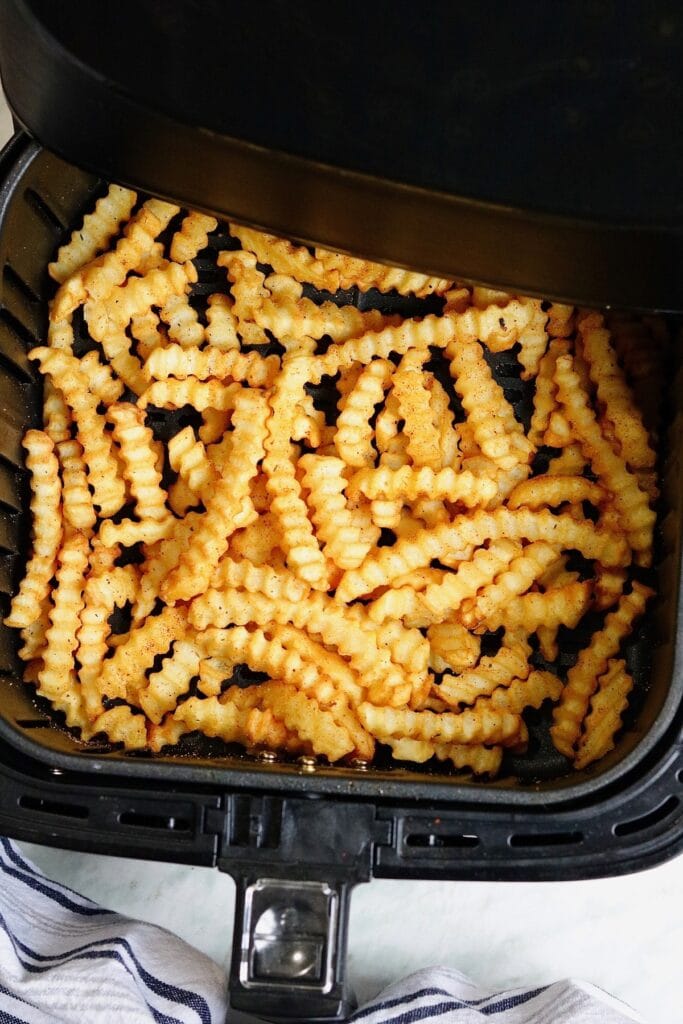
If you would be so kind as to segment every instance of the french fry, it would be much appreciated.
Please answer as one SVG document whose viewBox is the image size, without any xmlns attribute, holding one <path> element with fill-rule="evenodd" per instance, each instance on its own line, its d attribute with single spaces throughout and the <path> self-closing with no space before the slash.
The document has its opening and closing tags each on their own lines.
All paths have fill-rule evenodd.
<svg viewBox="0 0 683 1024">
<path fill-rule="evenodd" d="M 651 563 L 652 536 L 656 514 L 649 508 L 647 495 L 642 492 L 635 477 L 629 472 L 623 459 L 616 455 L 601 433 L 595 415 L 588 406 L 576 372 L 572 367 L 571 357 L 563 356 L 557 360 L 555 376 L 558 387 L 558 394 L 568 418 L 581 440 L 582 448 L 596 474 L 612 493 L 614 504 L 618 512 L 631 545 L 640 564 L 647 565 Z"/>
<path fill-rule="evenodd" d="M 622 716 L 628 704 L 628 696 L 633 687 L 633 680 L 626 668 L 624 659 L 610 659 L 607 664 L 607 670 L 598 678 L 597 689 L 591 701 L 590 711 L 586 717 L 584 731 L 579 741 L 574 766 L 577 770 L 581 770 L 600 758 L 615 746 L 614 736 L 622 724 Z"/>
<path fill-rule="evenodd" d="M 167 652 L 174 641 L 182 639 L 187 625 L 185 614 L 180 609 L 165 607 L 158 615 L 149 617 L 139 626 L 131 630 L 124 643 L 117 647 L 113 656 L 105 661 L 96 685 L 102 697 L 122 698 L 133 704 L 137 704 L 140 692 L 146 687 L 145 671 L 151 668 L 156 656 Z"/>
<path fill-rule="evenodd" d="M 81 227 L 73 232 L 69 242 L 59 248 L 56 260 L 48 264 L 48 271 L 53 280 L 61 284 L 73 273 L 91 261 L 100 252 L 105 249 L 118 230 L 120 224 L 128 218 L 137 199 L 136 193 L 117 184 L 111 184 L 106 195 L 98 199 L 92 212 L 85 215 Z"/>
<path fill-rule="evenodd" d="M 243 353 L 235 349 L 223 350 L 211 347 L 206 349 L 186 348 L 178 344 L 171 344 L 153 350 L 142 371 L 147 379 L 162 380 L 170 377 L 182 380 L 189 378 L 205 381 L 215 378 L 221 380 L 244 381 L 252 387 L 271 387 L 279 368 L 280 359 L 274 355 L 265 358 L 256 352 Z"/>
<path fill-rule="evenodd" d="M 308 492 L 308 503 L 312 510 L 311 517 L 316 527 L 318 536 L 323 543 L 323 554 L 341 569 L 349 569 L 358 567 L 371 549 L 374 540 L 378 540 L 378 534 L 370 534 L 370 539 L 364 539 L 361 523 L 348 507 L 345 492 L 347 481 L 343 474 L 345 463 L 340 459 L 309 454 L 300 459 L 300 465 L 304 471 L 303 484 Z"/>
<path fill-rule="evenodd" d="M 325 268 L 321 261 L 315 257 L 303 246 L 297 246 L 282 238 L 230 223 L 231 234 L 239 240 L 244 248 L 250 250 L 255 256 L 259 263 L 269 265 L 279 274 L 291 275 L 298 281 L 311 283 L 319 288 L 333 292 L 340 288 L 338 271 Z"/>
<path fill-rule="evenodd" d="M 144 715 L 135 714 L 131 708 L 123 705 L 119 705 L 104 712 L 93 722 L 90 732 L 92 736 L 102 733 L 113 743 L 122 743 L 125 749 L 130 750 L 142 749 L 147 746 L 147 733 Z"/>
<path fill-rule="evenodd" d="M 514 509 L 525 506 L 534 510 L 545 506 L 556 507 L 567 502 L 578 504 L 587 501 L 597 507 L 603 504 L 607 496 L 605 490 L 599 485 L 581 476 L 538 476 L 518 484 L 507 500 L 507 508 Z"/>
<path fill-rule="evenodd" d="M 510 600 L 524 593 L 557 558 L 557 550 L 543 541 L 527 544 L 491 583 L 486 584 L 476 597 L 468 598 L 462 602 L 459 613 L 462 622 L 469 628 L 473 628 L 501 608 L 505 608 Z"/>
<path fill-rule="evenodd" d="M 352 496 L 360 492 L 371 500 L 391 500 L 401 499 L 406 502 L 415 502 L 422 496 L 432 499 L 444 498 L 452 502 L 459 502 L 470 508 L 486 505 L 496 493 L 496 484 L 491 478 L 478 476 L 468 470 L 457 471 L 449 467 L 436 471 L 427 466 L 416 467 L 407 465 L 395 470 L 385 467 L 360 469 L 352 478 L 349 485 L 349 492 Z"/>
<path fill-rule="evenodd" d="M 265 440 L 266 455 L 262 467 L 268 478 L 267 489 L 271 499 L 271 508 L 279 528 L 281 545 L 285 551 L 288 565 L 297 576 L 316 589 L 327 589 L 327 565 L 307 515 L 307 510 L 290 456 L 290 441 L 293 418 L 308 375 L 309 360 L 303 357 L 294 357 L 284 363 L 280 376 L 274 386 L 271 400 L 272 414 L 268 423 L 268 435 Z"/>
<path fill-rule="evenodd" d="M 405 709 L 378 707 L 369 703 L 362 703 L 358 709 L 358 715 L 365 728 L 381 742 L 397 736 L 413 739 L 431 741 L 436 740 L 442 743 L 504 743 L 517 737 L 520 727 L 520 717 L 506 712 L 500 712 L 484 707 L 456 714 L 447 712 L 442 714 L 427 711 L 417 712 Z"/>
<path fill-rule="evenodd" d="M 54 453 L 54 445 L 46 433 L 36 430 L 28 430 L 24 438 L 23 445 L 27 452 L 26 466 L 31 475 L 31 501 L 30 506 L 33 519 L 33 538 L 32 551 L 18 592 L 12 600 L 10 614 L 5 619 L 5 624 L 15 628 L 27 628 L 41 616 L 41 608 L 50 591 L 50 582 L 55 570 L 62 536 L 61 493 L 58 463 Z"/>
<path fill-rule="evenodd" d="M 622 597 L 616 610 L 607 615 L 603 628 L 593 636 L 589 645 L 580 652 L 577 662 L 569 671 L 566 684 L 553 717 L 554 723 L 551 729 L 551 734 L 555 747 L 566 756 L 572 758 L 575 744 L 579 738 L 581 727 L 597 684 L 597 679 L 606 671 L 609 660 L 617 655 L 622 640 L 631 631 L 634 622 L 644 611 L 647 601 L 653 592 L 635 580 L 631 593 Z"/>
<path fill-rule="evenodd" d="M 191 212 L 183 219 L 180 229 L 174 233 L 170 248 L 170 256 L 173 261 L 183 264 L 194 259 L 201 250 L 205 249 L 208 243 L 208 234 L 216 230 L 218 223 L 214 217 L 196 212 Z"/>
<path fill-rule="evenodd" d="M 381 586 L 386 586 L 397 576 L 429 564 L 435 558 L 447 562 L 450 553 L 462 550 L 469 544 L 480 546 L 488 540 L 501 539 L 534 541 L 545 540 L 561 549 L 574 549 L 606 566 L 619 567 L 628 564 L 629 552 L 625 540 L 611 531 L 598 528 L 588 521 L 577 521 L 567 515 L 556 515 L 547 510 L 533 512 L 525 509 L 513 510 L 498 508 L 491 512 L 477 511 L 471 515 L 454 517 L 451 523 L 420 531 L 413 537 L 400 540 L 390 548 L 382 548 L 368 556 L 360 569 L 346 571 L 337 590 L 337 600 L 348 602 Z"/>
<path fill-rule="evenodd" d="M 514 597 L 505 604 L 490 612 L 484 621 L 488 629 L 495 630 L 503 626 L 510 628 L 524 627 L 530 633 L 543 627 L 555 631 L 561 625 L 574 629 L 590 607 L 593 588 L 592 581 L 576 581 L 548 590 L 544 593 L 534 592 Z"/>
<path fill-rule="evenodd" d="M 491 695 L 497 688 L 510 686 L 515 679 L 526 680 L 529 674 L 528 655 L 524 646 L 515 644 L 509 647 L 504 645 L 496 655 L 482 658 L 477 666 L 456 676 L 445 674 L 440 684 L 434 684 L 432 688 L 433 693 L 452 707 L 473 704 L 478 698 Z"/>
<path fill-rule="evenodd" d="M 467 412 L 476 442 L 484 455 L 491 459 L 503 470 L 508 470 L 520 463 L 529 463 L 534 452 L 534 447 L 524 433 L 521 424 L 517 421 L 501 387 L 496 383 L 485 360 L 482 347 L 477 341 L 458 335 L 448 346 L 446 352 L 456 389 Z"/>
<path fill-rule="evenodd" d="M 551 415 L 559 412 L 554 377 L 557 359 L 561 355 L 569 354 L 570 348 L 569 343 L 564 340 L 552 339 L 546 352 L 541 357 L 535 383 L 534 406 L 528 437 L 534 445 L 539 446 L 544 443 L 544 438 L 550 424 Z"/>
<path fill-rule="evenodd" d="M 425 386 L 423 365 L 430 351 L 424 350 L 409 350 L 403 357 L 396 371 L 393 382 L 393 394 L 397 402 L 399 415 L 404 422 L 404 428 L 407 439 L 407 452 L 414 466 L 427 467 L 435 471 L 441 467 L 442 456 L 438 438 L 434 429 L 430 395 Z"/>
<path fill-rule="evenodd" d="M 358 287 L 363 290 L 375 288 L 382 292 L 395 291 L 405 295 L 412 294 L 419 297 L 435 294 L 443 294 L 452 286 L 449 281 L 361 259 L 340 254 L 318 247 L 315 251 L 316 258 L 328 274 L 338 272 L 339 276 L 339 287 L 344 288 Z"/>
<path fill-rule="evenodd" d="M 114 424 L 114 438 L 118 442 L 126 474 L 135 503 L 135 509 L 139 522 L 124 518 L 118 525 L 106 520 L 102 525 L 99 538 L 109 546 L 119 542 L 127 546 L 142 540 L 146 543 L 151 543 L 168 536 L 173 528 L 174 521 L 166 506 L 166 494 L 161 485 L 161 474 L 156 467 L 155 453 L 152 446 L 153 434 L 145 423 L 144 413 L 138 407 L 125 403 L 110 406 L 108 417 Z"/>
<path fill-rule="evenodd" d="M 609 332 L 603 328 L 603 318 L 596 318 L 594 327 L 593 320 L 583 320 L 579 327 L 582 343 L 582 350 L 587 362 L 591 379 L 596 386 L 598 400 L 604 409 L 604 417 L 610 424 L 618 444 L 618 452 L 631 469 L 652 469 L 655 463 L 655 453 L 650 443 L 647 431 L 611 345 Z"/>
<path fill-rule="evenodd" d="M 447 621 L 432 625 L 427 630 L 427 636 L 430 646 L 429 667 L 434 671 L 440 673 L 449 671 L 459 674 L 475 666 L 480 657 L 481 644 L 480 638 L 470 632 L 458 622 Z"/>
<path fill-rule="evenodd" d="M 105 428 L 105 420 L 97 410 L 98 398 L 90 391 L 88 379 L 81 370 L 77 359 L 63 351 L 44 348 L 35 348 L 29 353 L 29 357 L 38 361 L 42 371 L 50 376 L 53 382 L 61 391 L 72 410 L 88 471 L 88 480 L 93 489 L 93 502 L 104 516 L 114 515 L 123 505 L 125 494 L 123 482 L 118 476 L 117 465 L 112 452 L 111 439 Z"/>
<path fill-rule="evenodd" d="M 125 226 L 123 236 L 117 243 L 114 249 L 84 265 L 68 277 L 58 290 L 50 310 L 50 319 L 57 321 L 65 319 L 71 315 L 76 307 L 88 299 L 98 302 L 107 297 L 113 289 L 121 285 L 129 271 L 137 267 L 153 246 L 156 238 L 179 209 L 170 204 L 153 199 L 146 201 Z"/>
<path fill-rule="evenodd" d="M 73 533 L 65 539 L 59 554 L 56 575 L 56 585 L 53 595 L 53 606 L 49 611 L 50 625 L 45 635 L 46 643 L 42 653 L 42 667 L 38 674 L 37 692 L 48 699 L 56 709 L 65 712 L 67 724 L 71 726 L 81 726 L 84 722 L 81 696 L 75 670 L 75 652 L 78 644 L 77 633 L 83 601 L 84 576 L 88 558 L 88 542 L 81 533 Z"/>
<path fill-rule="evenodd" d="M 260 392 L 243 390 L 237 397 L 233 417 L 234 443 L 222 478 L 218 480 L 199 527 L 192 535 L 188 547 L 182 552 L 179 562 L 161 585 L 161 595 L 168 602 L 189 599 L 207 588 L 213 571 L 227 548 L 230 536 L 239 524 L 236 517 L 244 500 L 248 495 L 250 481 L 256 474 L 259 461 L 263 457 L 268 407 L 265 397 Z"/>
<path fill-rule="evenodd" d="M 370 422 L 375 408 L 382 400 L 384 392 L 389 386 L 393 372 L 393 363 L 384 359 L 378 359 L 370 362 L 358 376 L 355 386 L 345 396 L 345 400 L 336 424 L 335 445 L 340 458 L 349 466 L 361 467 L 374 463 L 375 453 L 372 443 L 372 429 Z"/>
<path fill-rule="evenodd" d="M 523 380 L 530 380 L 537 376 L 541 361 L 545 353 L 548 342 L 548 335 L 546 329 L 548 314 L 543 311 L 541 302 L 537 300 L 525 300 L 531 311 L 529 323 L 519 336 L 518 341 L 520 348 L 518 359 L 523 368 L 521 376 Z"/>
<path fill-rule="evenodd" d="M 151 722 L 158 725 L 166 713 L 174 709 L 180 696 L 188 692 L 192 678 L 199 673 L 200 655 L 196 643 L 189 640 L 179 640 L 174 645 L 172 655 L 165 658 L 159 671 L 150 675 L 148 684 L 138 695 L 139 704 Z"/>
</svg>

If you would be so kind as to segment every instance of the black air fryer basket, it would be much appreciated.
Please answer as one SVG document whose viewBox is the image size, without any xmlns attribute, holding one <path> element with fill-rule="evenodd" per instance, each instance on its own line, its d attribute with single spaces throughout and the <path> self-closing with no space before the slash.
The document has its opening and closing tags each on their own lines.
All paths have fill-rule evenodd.
<svg viewBox="0 0 683 1024">
<path fill-rule="evenodd" d="M 26 350 L 45 333 L 49 260 L 110 179 L 287 235 L 432 272 L 585 304 L 675 313 L 683 309 L 683 194 L 678 186 L 683 147 L 670 126 L 683 123 L 683 85 L 676 46 L 683 40 L 683 18 L 675 6 L 633 4 L 627 17 L 582 2 L 543 20 L 542 6 L 529 3 L 496 14 L 483 42 L 481 5 L 434 4 L 429 25 L 403 3 L 393 5 L 394 24 L 363 8 L 339 25 L 305 4 L 137 3 L 55 5 L 42 0 L 7 0 L 0 6 L 0 61 L 4 86 L 16 117 L 24 125 L 0 156 L 0 589 L 3 616 L 25 559 L 30 523 L 20 438 L 40 417 L 40 389 Z M 656 599 L 626 652 L 637 683 L 633 710 L 616 749 L 590 770 L 567 775 L 530 722 L 538 747 L 526 774 L 488 784 L 417 768 L 320 765 L 310 758 L 289 762 L 191 743 L 182 755 L 154 758 L 80 743 L 57 725 L 22 682 L 12 632 L 0 625 L 0 833 L 22 839 L 77 849 L 219 867 L 235 876 L 238 894 L 231 985 L 232 1005 L 272 1018 L 335 1018 L 351 1008 L 344 973 L 349 890 L 372 877 L 542 880 L 614 875 L 653 866 L 683 848 L 683 654 L 678 640 L 683 512 L 683 369 L 674 348 L 661 444 L 662 491 L 656 549 Z M 494 369 L 522 416 L 525 390 L 503 357 Z M 199 254 L 199 287 L 213 288 Z M 216 40 L 230 44 L 230 60 L 217 57 Z"/>
</svg>

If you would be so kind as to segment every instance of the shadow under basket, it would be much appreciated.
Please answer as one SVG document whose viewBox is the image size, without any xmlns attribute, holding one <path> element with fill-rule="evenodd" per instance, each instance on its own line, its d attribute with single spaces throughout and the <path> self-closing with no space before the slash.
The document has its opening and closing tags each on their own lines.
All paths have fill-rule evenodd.
<svg viewBox="0 0 683 1024">
<path fill-rule="evenodd" d="M 238 880 L 238 909 L 247 939 L 234 944 L 233 1004 L 269 1016 L 304 1016 L 301 999 L 305 996 L 306 1016 L 334 1016 L 349 1007 L 343 968 L 348 891 L 353 884 L 377 876 L 440 878 L 539 879 L 614 874 L 648 866 L 676 853 L 683 844 L 682 671 L 678 620 L 683 512 L 683 380 L 675 348 L 660 447 L 661 487 L 653 580 L 657 595 L 625 651 L 636 682 L 632 704 L 614 750 L 590 769 L 574 773 L 548 742 L 546 715 L 531 712 L 528 722 L 532 739 L 530 758 L 511 761 L 496 781 L 482 781 L 438 767 L 399 765 L 380 755 L 377 764 L 326 765 L 253 754 L 194 736 L 170 755 L 130 754 L 102 743 L 83 744 L 67 731 L 22 681 L 16 634 L 0 624 L 0 830 L 6 835 L 81 849 L 218 866 Z M 0 156 L 0 605 L 4 616 L 26 560 L 30 523 L 21 438 L 28 427 L 40 425 L 41 387 L 26 351 L 45 337 L 47 303 L 53 288 L 45 269 L 57 249 L 103 189 L 103 184 L 18 134 Z M 320 978 L 295 990 L 285 981 L 258 979 L 250 944 L 265 895 L 253 887 L 265 879 L 298 885 L 327 927 Z M 524 403 L 523 385 L 503 359 L 495 370 L 516 406 Z M 199 286 L 216 287 L 204 278 L 199 256 Z"/>
</svg>

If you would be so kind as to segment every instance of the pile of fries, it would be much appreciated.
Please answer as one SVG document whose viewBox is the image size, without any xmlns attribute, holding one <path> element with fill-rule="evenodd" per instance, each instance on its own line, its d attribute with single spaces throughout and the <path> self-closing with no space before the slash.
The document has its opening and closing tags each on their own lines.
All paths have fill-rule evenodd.
<svg viewBox="0 0 683 1024">
<path fill-rule="evenodd" d="M 553 702 L 551 735 L 557 749 L 580 769 L 612 749 L 633 682 L 621 649 L 653 592 L 638 579 L 651 563 L 656 496 L 653 393 L 665 338 L 660 324 L 620 318 L 607 325 L 602 314 L 455 283 L 296 244 L 232 224 L 219 235 L 215 219 L 112 185 L 48 268 L 59 286 L 51 305 L 47 339 L 29 353 L 45 377 L 43 430 L 28 430 L 24 442 L 32 489 L 33 548 L 6 623 L 20 631 L 26 678 L 86 741 L 101 734 L 128 749 L 163 750 L 195 730 L 245 747 L 338 760 L 372 759 L 380 742 L 401 762 L 442 761 L 478 774 L 496 775 L 506 748 L 522 754 L 528 741 L 524 710 Z M 330 293 L 350 288 L 429 299 L 428 311 L 412 319 L 359 308 Z M 491 370 L 492 355 L 510 350 L 533 397 L 533 414 L 525 429 Z M 588 612 L 603 616 L 569 672 L 549 671 L 567 629 L 575 630 Z M 199 253 L 224 282 L 208 297 L 195 287 Z M 251 685 L 234 684 L 235 667 L 246 665 L 255 677 Z"/>
</svg>

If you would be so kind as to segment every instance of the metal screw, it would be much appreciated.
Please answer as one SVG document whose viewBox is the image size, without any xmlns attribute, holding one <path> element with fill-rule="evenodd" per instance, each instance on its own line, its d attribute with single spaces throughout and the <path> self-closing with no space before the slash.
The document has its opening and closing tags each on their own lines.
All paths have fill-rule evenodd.
<svg viewBox="0 0 683 1024">
<path fill-rule="evenodd" d="M 298 758 L 298 763 L 302 772 L 313 773 L 317 767 L 317 761 L 315 757 L 304 755 Z"/>
<path fill-rule="evenodd" d="M 350 761 L 350 767 L 355 770 L 365 772 L 369 771 L 370 767 L 370 763 L 366 760 L 362 758 L 355 758 Z"/>
<path fill-rule="evenodd" d="M 278 759 L 277 755 L 274 751 L 268 750 L 260 750 L 256 755 L 258 759 L 263 762 L 270 763 L 275 763 Z"/>
</svg>

